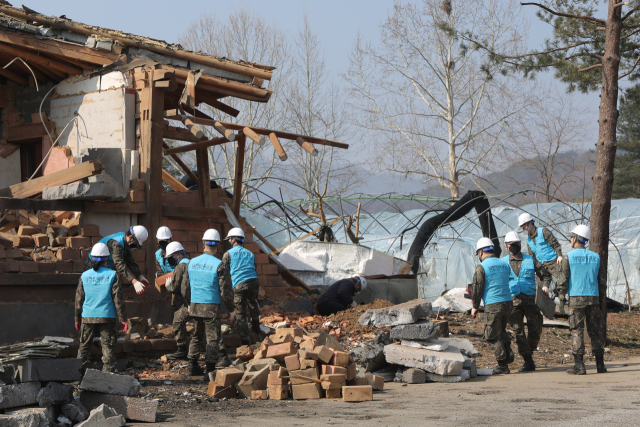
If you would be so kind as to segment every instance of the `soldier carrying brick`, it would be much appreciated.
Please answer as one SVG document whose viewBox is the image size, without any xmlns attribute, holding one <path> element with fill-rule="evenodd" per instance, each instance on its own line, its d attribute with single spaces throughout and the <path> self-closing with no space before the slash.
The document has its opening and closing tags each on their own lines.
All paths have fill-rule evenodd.
<svg viewBox="0 0 640 427">
<path fill-rule="evenodd" d="M 75 304 L 75 328 L 80 331 L 80 343 L 78 356 L 82 361 L 82 373 L 88 368 L 91 347 L 95 334 L 99 334 L 102 347 L 103 372 L 113 372 L 115 367 L 115 359 L 114 350 L 117 333 L 117 319 L 122 325 L 125 333 L 128 329 L 124 294 L 116 272 L 106 267 L 109 260 L 109 249 L 104 243 L 97 243 L 91 250 L 92 268 L 82 274 L 77 288 Z"/>
<path fill-rule="evenodd" d="M 166 257 L 166 252 L 167 246 L 171 243 L 172 235 L 171 231 L 167 226 L 163 226 L 158 229 L 156 234 L 156 238 L 158 242 L 158 249 L 155 253 L 156 261 L 156 278 L 164 274 L 169 273 L 174 271 L 174 267 L 170 265 Z"/>
<path fill-rule="evenodd" d="M 187 274 L 187 270 L 189 262 L 181 242 L 171 242 L 166 247 L 166 252 L 164 256 L 163 263 L 169 265 L 173 270 L 173 276 L 168 279 L 165 284 L 166 289 L 172 294 L 171 300 L 171 304 L 173 316 L 173 325 L 177 347 L 177 351 L 166 356 L 170 359 L 187 359 L 187 339 L 186 322 L 189 315 L 188 306 L 182 294 L 182 285 L 184 278 Z"/>
</svg>

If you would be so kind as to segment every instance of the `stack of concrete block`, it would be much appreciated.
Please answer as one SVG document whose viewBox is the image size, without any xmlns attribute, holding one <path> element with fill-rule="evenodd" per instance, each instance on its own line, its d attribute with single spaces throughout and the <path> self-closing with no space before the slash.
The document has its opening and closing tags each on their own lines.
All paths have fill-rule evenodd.
<svg viewBox="0 0 640 427">
<path fill-rule="evenodd" d="M 0 413 L 0 425 L 16 426 L 27 425 L 31 426 L 52 425 L 62 416 L 73 424 L 85 421 L 89 416 L 89 412 L 78 399 L 74 398 L 74 386 L 70 384 L 63 384 L 77 381 L 81 379 L 79 370 L 82 361 L 75 359 L 24 359 L 19 361 L 5 362 L 3 367 L 4 371 L 0 377 Z"/>
<path fill-rule="evenodd" d="M 109 408 L 116 414 L 127 420 L 149 422 L 155 422 L 158 405 L 158 401 L 138 397 L 142 385 L 134 378 L 130 376 L 104 372 L 88 369 L 85 374 L 79 386 L 80 390 L 80 403 L 90 411 L 99 410 L 103 405 Z"/>
<path fill-rule="evenodd" d="M 306 335 L 302 328 L 282 328 L 275 330 L 274 334 L 269 336 L 252 350 L 253 357 L 250 361 L 238 359 L 233 366 L 210 374 L 210 382 L 208 388 L 208 395 L 215 398 L 242 398 L 282 400 L 292 398 L 296 400 L 319 399 L 324 397 L 332 399 L 343 397 L 345 401 L 355 401 L 372 400 L 373 390 L 382 390 L 384 386 L 384 378 L 373 375 L 357 378 L 356 366 L 350 356 L 334 338 L 325 333 Z M 242 354 L 249 354 L 243 349 Z"/>
</svg>

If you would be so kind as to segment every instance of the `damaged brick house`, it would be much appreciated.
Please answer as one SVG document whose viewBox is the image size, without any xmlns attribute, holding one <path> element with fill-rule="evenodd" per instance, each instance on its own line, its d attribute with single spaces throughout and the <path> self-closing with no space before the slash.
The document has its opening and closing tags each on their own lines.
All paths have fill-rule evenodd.
<svg viewBox="0 0 640 427">
<path fill-rule="evenodd" d="M 210 189 L 207 147 L 223 143 L 235 144 L 238 152 L 233 194 L 241 194 L 245 143 L 270 143 L 283 161 L 287 158 L 279 139 L 296 140 L 303 149 L 317 154 L 314 144 L 348 148 L 344 143 L 230 123 L 219 123 L 197 109 L 202 103 L 236 117 L 239 112 L 224 103 L 224 98 L 231 97 L 267 103 L 272 92 L 262 86 L 271 78 L 274 68 L 187 51 L 178 45 L 44 15 L 25 8 L 13 8 L 3 1 L 0 7 L 0 64 L 11 64 L 0 70 L 0 305 L 0 324 L 13 326 L 0 330 L 0 344 L 47 335 L 66 335 L 73 330 L 73 301 L 83 262 L 92 244 L 101 237 L 142 223 L 151 231 L 144 249 L 135 255 L 142 270 L 151 279 L 155 271 L 155 230 L 162 225 L 168 226 L 192 257 L 201 251 L 203 230 L 216 227 L 223 235 L 231 226 L 223 207 L 226 203 L 238 218 L 241 198 L 228 199 L 225 191 Z M 256 254 L 263 297 L 277 302 L 308 289 L 304 283 L 267 254 L 253 240 L 254 232 L 242 217 L 238 219 L 248 234 L 247 248 Z M 153 289 L 138 298 L 131 288 L 126 288 L 128 316 L 150 317 L 156 323 L 171 323 L 168 296 Z M 191 192 L 162 168 L 163 156 L 171 156 L 198 185 L 199 189 Z M 196 151 L 197 172 L 191 171 L 178 154 L 188 151 Z M 201 126 L 211 126 L 221 137 L 210 140 L 202 136 Z M 164 139 L 188 142 L 184 146 L 169 148 Z M 163 180 L 174 190 L 169 192 L 164 189 Z"/>
</svg>

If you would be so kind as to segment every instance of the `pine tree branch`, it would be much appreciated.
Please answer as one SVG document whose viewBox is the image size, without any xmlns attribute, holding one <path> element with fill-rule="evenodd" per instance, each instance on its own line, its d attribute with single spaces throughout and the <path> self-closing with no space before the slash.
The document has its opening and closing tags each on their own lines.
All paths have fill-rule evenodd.
<svg viewBox="0 0 640 427">
<path fill-rule="evenodd" d="M 639 10 L 640 10 L 640 8 L 638 7 L 634 7 L 621 18 L 621 22 L 623 22 L 628 18 L 635 12 Z"/>
<path fill-rule="evenodd" d="M 581 72 L 586 71 L 592 69 L 598 68 L 604 66 L 601 64 L 596 64 L 585 68 L 579 69 L 578 72 Z"/>
<path fill-rule="evenodd" d="M 634 63 L 634 64 L 630 71 L 626 73 L 621 76 L 618 77 L 618 81 L 619 80 L 626 77 L 632 73 L 635 69 L 637 67 L 639 60 L 640 62 L 640 57 L 638 57 Z"/>
<path fill-rule="evenodd" d="M 523 6 L 528 5 L 532 5 L 537 6 L 556 16 L 568 18 L 584 20 L 590 22 L 594 22 L 599 24 L 606 25 L 606 21 L 599 19 L 587 16 L 582 16 L 557 12 L 545 6 L 538 3 L 519 3 Z"/>
</svg>

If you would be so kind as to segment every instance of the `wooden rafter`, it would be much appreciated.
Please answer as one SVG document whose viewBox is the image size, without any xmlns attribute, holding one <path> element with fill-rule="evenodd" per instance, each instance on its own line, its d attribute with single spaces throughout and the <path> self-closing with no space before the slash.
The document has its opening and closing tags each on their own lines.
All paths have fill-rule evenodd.
<svg viewBox="0 0 640 427">
<path fill-rule="evenodd" d="M 55 70 L 66 75 L 73 75 L 82 74 L 82 68 L 70 65 L 63 61 L 56 60 L 49 58 L 40 52 L 26 49 L 19 49 L 11 45 L 4 43 L 0 43 L 0 51 L 12 56 L 21 58 L 29 64 L 33 63 L 41 65 L 49 69 Z"/>
</svg>

